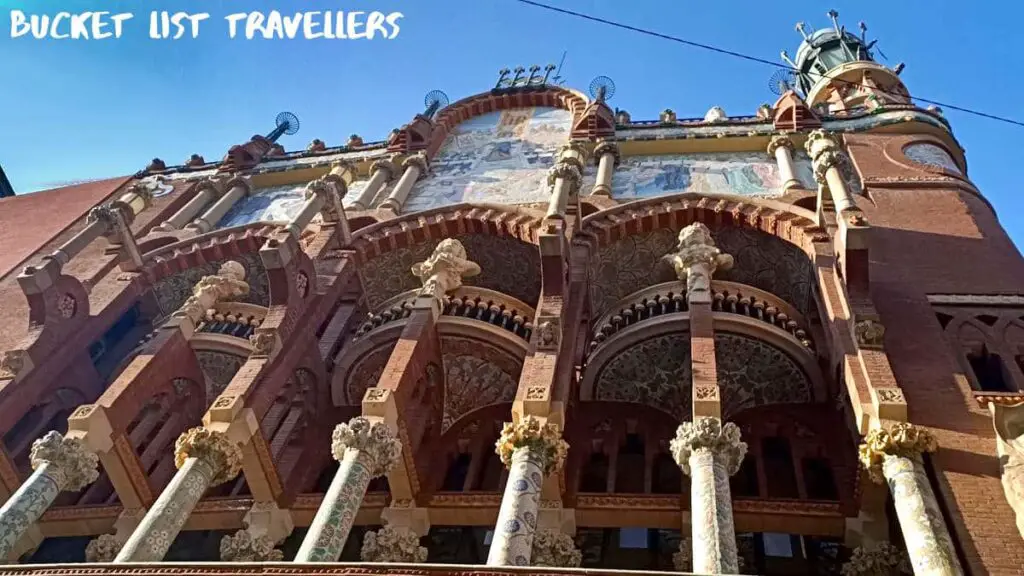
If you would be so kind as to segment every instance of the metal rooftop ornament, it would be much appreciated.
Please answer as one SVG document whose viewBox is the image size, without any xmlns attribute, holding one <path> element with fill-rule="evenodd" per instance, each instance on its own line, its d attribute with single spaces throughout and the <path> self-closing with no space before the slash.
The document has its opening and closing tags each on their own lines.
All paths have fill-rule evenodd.
<svg viewBox="0 0 1024 576">
<path fill-rule="evenodd" d="M 276 142 L 282 135 L 294 135 L 299 131 L 300 125 L 299 120 L 296 115 L 290 112 L 280 112 L 277 116 L 275 121 L 276 125 L 275 129 L 266 136 L 266 139 L 272 142 Z"/>
<path fill-rule="evenodd" d="M 616 87 L 614 81 L 610 78 L 606 76 L 598 76 L 591 81 L 589 88 L 589 92 L 592 98 L 598 102 L 605 102 L 611 100 L 615 93 Z"/>
<path fill-rule="evenodd" d="M 432 90 L 425 95 L 424 102 L 425 109 L 423 116 L 431 119 L 437 111 L 449 105 L 449 98 L 443 91 L 437 90 Z"/>
</svg>

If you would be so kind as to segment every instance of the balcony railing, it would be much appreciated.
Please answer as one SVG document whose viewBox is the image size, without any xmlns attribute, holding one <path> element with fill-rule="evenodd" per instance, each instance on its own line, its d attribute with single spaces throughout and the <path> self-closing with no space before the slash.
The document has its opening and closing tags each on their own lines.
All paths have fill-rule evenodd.
<svg viewBox="0 0 1024 576">
<path fill-rule="evenodd" d="M 196 330 L 200 333 L 215 333 L 247 339 L 264 320 L 268 309 L 258 305 L 236 302 L 221 302 L 216 304 L 214 308 L 208 311 Z"/>
</svg>

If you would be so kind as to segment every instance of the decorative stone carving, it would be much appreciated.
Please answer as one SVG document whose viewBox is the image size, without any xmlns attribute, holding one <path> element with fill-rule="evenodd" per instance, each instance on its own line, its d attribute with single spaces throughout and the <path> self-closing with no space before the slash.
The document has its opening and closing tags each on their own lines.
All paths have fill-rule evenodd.
<svg viewBox="0 0 1024 576">
<path fill-rule="evenodd" d="M 557 179 L 564 179 L 568 184 L 571 192 L 576 191 L 579 187 L 582 181 L 582 174 L 579 168 L 573 164 L 562 161 L 561 160 L 549 169 L 547 179 L 548 185 L 554 185 Z"/>
<path fill-rule="evenodd" d="M 673 565 L 676 571 L 689 573 L 692 569 L 692 542 L 690 537 L 682 537 L 680 541 L 678 549 L 673 555 Z"/>
<path fill-rule="evenodd" d="M 709 230 L 705 224 L 697 222 L 687 226 L 681 230 L 678 236 L 677 252 L 666 256 L 672 262 L 679 280 L 686 281 L 688 296 L 692 298 L 695 293 L 709 294 L 711 278 L 716 270 L 730 270 L 735 262 L 732 256 L 721 252 L 716 246 Z"/>
<path fill-rule="evenodd" d="M 411 166 L 416 168 L 419 170 L 419 174 L 418 178 L 422 179 L 429 173 L 429 162 L 426 155 L 422 152 L 417 153 L 409 156 L 402 162 L 402 168 L 407 169 Z"/>
<path fill-rule="evenodd" d="M 94 207 L 88 213 L 87 221 L 90 223 L 98 222 L 103 224 L 106 229 L 106 234 L 112 235 L 115 234 L 121 234 L 123 230 L 122 225 L 122 220 L 123 214 L 118 214 L 119 208 L 113 205 L 108 204 Z"/>
<path fill-rule="evenodd" d="M 284 556 L 282 551 L 275 549 L 275 544 L 266 534 L 254 538 L 251 533 L 246 530 L 241 530 L 232 535 L 224 536 L 220 543 L 220 557 L 222 561 L 231 562 L 267 562 L 282 561 Z"/>
<path fill-rule="evenodd" d="M 365 534 L 361 552 L 361 559 L 366 562 L 409 563 L 422 563 L 426 561 L 428 553 L 427 548 L 420 545 L 420 537 L 412 529 L 405 527 L 395 527 L 388 525 L 377 531 L 370 531 Z"/>
<path fill-rule="evenodd" d="M 690 475 L 689 457 L 694 451 L 708 449 L 725 463 L 727 473 L 731 476 L 737 472 L 747 451 L 747 444 L 741 441 L 739 428 L 733 423 L 722 424 L 718 418 L 700 418 L 693 422 L 684 422 L 678 427 L 676 437 L 670 442 L 670 449 L 676 461 L 686 474 Z"/>
<path fill-rule="evenodd" d="M 841 576 L 894 576 L 913 573 L 907 555 L 902 551 L 888 542 L 880 542 L 873 545 L 868 545 L 856 548 L 851 557 L 841 568 Z"/>
<path fill-rule="evenodd" d="M 215 471 L 210 485 L 215 486 L 234 479 L 241 470 L 242 460 L 242 454 L 239 445 L 229 440 L 226 434 L 208 430 L 202 427 L 198 427 L 187 430 L 175 442 L 175 464 L 180 470 L 188 458 L 195 458 L 205 461 Z"/>
<path fill-rule="evenodd" d="M 452 238 L 447 238 L 439 243 L 429 258 L 423 262 L 413 265 L 411 270 L 414 276 L 418 277 L 423 283 L 421 294 L 433 296 L 439 300 L 447 293 L 462 286 L 463 278 L 477 276 L 481 271 L 480 266 L 467 259 L 467 253 L 461 242 Z"/>
<path fill-rule="evenodd" d="M 5 378 L 16 378 L 28 363 L 28 356 L 26 351 L 22 350 L 9 350 L 0 355 L 0 379 Z"/>
<path fill-rule="evenodd" d="M 178 314 L 184 315 L 196 321 L 202 318 L 206 313 L 208 309 L 218 302 L 242 297 L 249 294 L 249 285 L 244 281 L 245 275 L 245 269 L 241 264 L 235 261 L 227 261 L 221 266 L 216 275 L 203 277 L 193 288 L 193 295 L 186 300 L 179 310 Z"/>
<path fill-rule="evenodd" d="M 108 563 L 114 560 L 124 543 L 113 534 L 102 534 L 88 543 L 85 551 L 86 561 L 93 563 Z"/>
<path fill-rule="evenodd" d="M 598 163 L 605 154 L 611 154 L 614 159 L 614 165 L 619 166 L 621 159 L 621 153 L 617 142 L 610 140 L 600 140 L 594 149 L 594 158 Z"/>
<path fill-rule="evenodd" d="M 870 319 L 865 319 L 856 322 L 854 329 L 856 340 L 859 346 L 863 348 L 876 349 L 882 348 L 884 339 L 885 327 L 878 321 Z"/>
<path fill-rule="evenodd" d="M 812 160 L 815 179 L 819 185 L 826 185 L 826 172 L 832 168 L 841 169 L 848 160 L 845 153 L 831 134 L 822 129 L 811 131 L 805 143 L 805 148 Z"/>
<path fill-rule="evenodd" d="M 715 106 L 708 110 L 703 120 L 708 123 L 720 123 L 726 121 L 728 118 L 723 108 Z"/>
<path fill-rule="evenodd" d="M 66 438 L 56 431 L 51 431 L 33 443 L 30 453 L 30 461 L 34 470 L 45 464 L 49 464 L 47 473 L 57 484 L 61 491 L 78 491 L 95 481 L 99 475 L 97 455 L 87 450 L 78 438 Z"/>
<path fill-rule="evenodd" d="M 69 319 L 73 317 L 77 309 L 77 300 L 70 294 L 63 294 L 58 300 L 56 307 L 57 311 L 62 318 Z"/>
<path fill-rule="evenodd" d="M 993 422 L 997 438 L 997 450 L 1000 457 L 1001 480 L 1006 498 L 1015 513 L 1018 531 L 1024 538 L 1024 402 L 1008 406 L 999 404 L 992 404 Z"/>
<path fill-rule="evenodd" d="M 511 466 L 513 453 L 520 448 L 526 448 L 540 459 L 545 474 L 549 474 L 560 468 L 564 462 L 569 445 L 563 440 L 560 428 L 556 425 L 549 422 L 542 425 L 539 419 L 532 416 L 526 416 L 517 423 L 505 423 L 496 445 L 496 452 L 506 466 Z"/>
<path fill-rule="evenodd" d="M 776 134 L 771 139 L 767 148 L 767 153 L 773 157 L 777 149 L 781 148 L 785 148 L 791 151 L 795 149 L 795 145 L 789 135 L 785 134 Z"/>
<path fill-rule="evenodd" d="M 383 171 L 386 176 L 385 181 L 389 182 L 399 175 L 399 169 L 394 162 L 389 159 L 379 159 L 371 164 L 371 174 L 372 174 L 378 171 Z M 359 145 L 362 145 L 361 138 Z M 353 145 L 350 140 L 350 146 Z"/>
<path fill-rule="evenodd" d="M 582 560 L 582 552 L 576 548 L 573 538 L 569 535 L 557 530 L 550 529 L 538 531 L 534 536 L 532 548 L 531 566 L 538 566 L 579 568 Z"/>
<path fill-rule="evenodd" d="M 332 435 L 332 443 L 331 448 L 334 458 L 339 461 L 343 460 L 347 450 L 358 450 L 366 459 L 371 475 L 377 477 L 386 474 L 398 461 L 401 451 L 401 444 L 388 425 L 382 422 L 371 422 L 363 417 L 356 417 L 345 423 L 338 424 Z"/>
<path fill-rule="evenodd" d="M 556 320 L 547 320 L 540 323 L 537 329 L 538 339 L 538 346 L 545 348 L 557 348 L 559 341 L 559 336 L 560 328 Z"/>
<path fill-rule="evenodd" d="M 886 455 L 908 458 L 916 458 L 925 452 L 934 452 L 938 447 L 936 439 L 929 431 L 905 422 L 899 422 L 891 426 L 888 430 L 879 428 L 871 430 L 866 436 L 859 450 L 861 464 L 865 467 L 873 481 L 880 483 L 885 480 L 882 470 L 883 461 Z"/>
</svg>

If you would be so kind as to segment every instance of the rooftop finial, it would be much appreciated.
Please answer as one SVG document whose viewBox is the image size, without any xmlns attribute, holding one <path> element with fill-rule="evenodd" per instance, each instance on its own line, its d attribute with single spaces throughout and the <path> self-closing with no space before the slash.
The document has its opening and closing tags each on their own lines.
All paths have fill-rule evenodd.
<svg viewBox="0 0 1024 576">
<path fill-rule="evenodd" d="M 804 40 L 809 40 L 810 36 L 807 31 L 807 27 L 805 23 L 801 21 L 802 22 L 797 22 L 795 26 L 795 30 L 799 32 L 803 36 Z"/>
<path fill-rule="evenodd" d="M 838 22 L 839 15 L 838 11 L 833 9 L 828 11 L 827 15 L 828 15 L 832 22 L 835 30 L 837 34 L 840 34 L 840 28 Z"/>
<path fill-rule="evenodd" d="M 859 29 L 861 33 L 861 39 L 862 43 L 867 43 L 866 38 L 867 26 L 864 21 L 860 21 L 858 24 Z"/>
</svg>

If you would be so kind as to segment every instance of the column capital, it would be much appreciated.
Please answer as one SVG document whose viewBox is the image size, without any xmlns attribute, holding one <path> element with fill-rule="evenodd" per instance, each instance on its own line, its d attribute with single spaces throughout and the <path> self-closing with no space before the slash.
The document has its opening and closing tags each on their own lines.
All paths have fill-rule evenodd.
<svg viewBox="0 0 1024 576">
<path fill-rule="evenodd" d="M 95 481 L 99 475 L 98 465 L 99 460 L 96 454 L 88 450 L 79 438 L 67 438 L 55 431 L 51 431 L 34 441 L 30 453 L 30 461 L 33 469 L 37 469 L 44 464 L 49 464 L 46 474 L 53 478 L 61 491 L 78 491 Z"/>
<path fill-rule="evenodd" d="M 511 465 L 514 453 L 519 449 L 526 449 L 539 458 L 546 475 L 562 468 L 568 449 L 568 444 L 562 437 L 561 429 L 556 425 L 549 422 L 542 424 L 540 420 L 533 416 L 525 416 L 517 422 L 505 423 L 496 445 L 496 451 L 507 468 Z"/>
<path fill-rule="evenodd" d="M 332 186 L 332 179 L 337 180 L 341 180 L 340 178 L 327 175 L 308 182 L 305 188 L 305 198 L 307 202 L 314 199 L 319 199 L 321 203 L 320 211 L 325 222 L 337 222 L 340 218 L 341 202 L 341 198 L 337 192 L 337 186 Z M 344 181 L 340 181 L 340 185 L 344 189 Z"/>
<path fill-rule="evenodd" d="M 182 468 L 188 458 L 196 458 L 204 461 L 214 469 L 214 476 L 210 483 L 212 487 L 234 479 L 241 470 L 242 462 L 242 451 L 238 444 L 231 441 L 225 433 L 212 431 L 202 427 L 188 429 L 175 442 L 175 464 L 178 469 Z"/>
<path fill-rule="evenodd" d="M 420 545 L 420 536 L 408 527 L 395 527 L 387 525 L 376 531 L 370 531 L 365 534 L 361 550 L 361 560 L 366 562 L 407 563 L 422 563 L 426 562 L 428 554 L 427 548 Z"/>
<path fill-rule="evenodd" d="M 362 416 L 351 419 L 348 423 L 339 423 L 333 432 L 331 449 L 334 457 L 339 462 L 343 460 L 348 450 L 356 450 L 366 457 L 369 463 L 370 472 L 373 477 L 378 477 L 387 474 L 398 462 L 402 447 L 400 442 L 389 426 L 383 422 L 373 422 Z"/>
<path fill-rule="evenodd" d="M 414 167 L 419 170 L 419 174 L 418 178 L 422 178 L 427 175 L 429 168 L 429 161 L 425 153 L 421 151 L 407 157 L 403 160 L 401 165 L 403 169 L 407 169 L 410 167 Z"/>
<path fill-rule="evenodd" d="M 735 262 L 732 256 L 721 252 L 716 246 L 707 225 L 697 222 L 687 226 L 679 232 L 676 252 L 672 253 L 667 256 L 674 266 L 678 279 L 687 283 L 687 292 L 689 296 L 696 292 L 710 292 L 710 279 L 716 270 L 730 270 Z"/>
<path fill-rule="evenodd" d="M 579 167 L 573 163 L 560 160 L 548 170 L 547 181 L 548 185 L 554 185 L 556 180 L 560 178 L 565 180 L 569 183 L 571 191 L 577 191 L 582 182 L 582 173 Z"/>
<path fill-rule="evenodd" d="M 689 455 L 699 450 L 710 450 L 717 460 L 721 460 L 725 465 L 727 473 L 731 476 L 737 472 L 747 451 L 747 444 L 741 441 L 739 428 L 732 422 L 723 424 L 718 418 L 699 418 L 694 422 L 684 422 L 678 427 L 676 437 L 670 442 L 670 449 L 677 463 L 687 475 L 690 475 Z"/>
<path fill-rule="evenodd" d="M 575 545 L 574 539 L 569 535 L 554 529 L 536 531 L 533 541 L 530 566 L 563 567 L 578 568 L 582 560 L 582 555 Z"/>
<path fill-rule="evenodd" d="M 93 207 L 89 212 L 87 218 L 87 222 L 92 223 L 101 222 L 105 227 L 105 234 L 109 235 L 122 234 L 125 224 L 129 223 L 134 217 L 134 213 L 122 203 L 111 203 Z"/>
<path fill-rule="evenodd" d="M 85 552 L 86 562 L 95 563 L 108 563 L 114 560 L 122 547 L 124 542 L 113 534 L 102 534 L 97 537 L 88 543 Z"/>
<path fill-rule="evenodd" d="M 826 182 L 826 174 L 830 168 L 839 168 L 847 161 L 845 153 L 838 142 L 831 133 L 818 129 L 809 134 L 805 143 L 805 149 L 811 158 L 816 182 L 823 186 Z"/>
<path fill-rule="evenodd" d="M 777 149 L 781 148 L 785 148 L 791 151 L 795 150 L 795 145 L 789 134 L 776 134 L 771 139 L 767 148 L 767 153 L 770 155 L 774 155 Z"/>
<path fill-rule="evenodd" d="M 445 294 L 462 286 L 463 278 L 477 276 L 481 271 L 480 266 L 474 262 L 468 260 L 465 248 L 457 239 L 448 238 L 441 241 L 427 260 L 413 265 L 411 270 L 413 275 L 419 278 L 424 283 L 420 294 L 433 296 L 438 299 L 442 298 Z"/>
<path fill-rule="evenodd" d="M 399 174 L 400 169 L 391 158 L 384 158 L 374 161 L 371 165 L 371 175 L 379 171 L 383 171 L 386 175 L 385 181 L 389 182 L 395 179 Z"/>
<path fill-rule="evenodd" d="M 621 155 L 618 143 L 614 140 L 603 139 L 598 141 L 598 142 L 594 149 L 594 157 L 595 163 L 599 163 L 601 157 L 607 154 L 613 155 L 614 159 L 614 165 L 619 166 L 621 159 Z"/>
<path fill-rule="evenodd" d="M 282 561 L 284 557 L 283 552 L 275 548 L 275 542 L 266 535 L 254 536 L 247 530 L 239 530 L 238 532 L 223 537 L 220 543 L 220 557 L 223 562 L 269 562 Z"/>
<path fill-rule="evenodd" d="M 934 452 L 938 447 L 938 443 L 930 431 L 907 422 L 901 422 L 891 425 L 888 429 L 878 428 L 869 431 L 859 449 L 859 459 L 873 481 L 880 483 L 884 480 L 882 469 L 882 464 L 886 456 L 892 456 L 908 458 L 916 458 L 926 452 Z"/>
<path fill-rule="evenodd" d="M 879 542 L 875 544 L 863 546 L 854 549 L 850 559 L 841 567 L 841 575 L 846 576 L 873 576 L 883 574 L 905 574 L 912 573 L 913 569 L 907 554 L 895 546 L 887 542 Z"/>
</svg>

